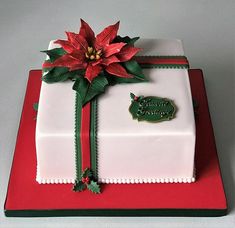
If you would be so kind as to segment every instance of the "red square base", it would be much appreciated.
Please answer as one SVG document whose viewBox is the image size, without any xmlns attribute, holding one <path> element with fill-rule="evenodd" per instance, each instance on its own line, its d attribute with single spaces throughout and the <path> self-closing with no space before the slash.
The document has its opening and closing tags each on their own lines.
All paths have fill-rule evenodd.
<svg viewBox="0 0 235 228">
<path fill-rule="evenodd" d="M 39 100 L 41 81 L 41 70 L 32 70 L 30 73 L 15 150 L 5 205 L 5 216 L 27 217 L 32 216 L 221 216 L 227 214 L 227 207 L 215 144 L 203 79 L 202 70 L 189 70 L 190 79 L 193 97 L 198 103 L 198 107 L 196 110 L 196 128 L 197 132 L 196 153 L 196 182 L 189 184 L 110 184 L 102 185 L 102 194 L 94 194 L 89 191 L 78 192 L 72 192 L 72 184 L 51 184 L 41 185 L 36 182 L 36 162 L 35 139 L 36 114 L 33 108 L 33 104 Z"/>
</svg>

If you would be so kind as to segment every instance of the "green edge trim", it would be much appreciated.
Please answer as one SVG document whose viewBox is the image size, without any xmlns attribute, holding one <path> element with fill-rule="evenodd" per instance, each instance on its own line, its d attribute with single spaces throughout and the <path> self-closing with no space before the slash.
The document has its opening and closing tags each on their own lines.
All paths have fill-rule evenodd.
<svg viewBox="0 0 235 228">
<path fill-rule="evenodd" d="M 222 209 L 75 209 L 43 210 L 5 210 L 5 216 L 10 217 L 48 217 L 71 216 L 135 216 L 133 217 L 140 216 L 174 216 L 181 217 L 179 216 L 189 217 L 212 217 L 225 216 L 227 213 L 227 208 Z"/>
<path fill-rule="evenodd" d="M 93 99 L 91 102 L 91 113 L 90 120 L 91 118 L 90 127 L 90 143 L 91 161 L 91 169 L 93 172 L 94 176 L 97 180 L 98 176 L 97 167 L 97 99 Z"/>
<path fill-rule="evenodd" d="M 81 161 L 81 140 L 80 136 L 81 126 L 81 116 L 82 106 L 78 92 L 76 92 L 75 99 L 75 158 L 76 176 L 76 180 L 79 180 L 81 176 L 82 172 Z"/>
<path fill-rule="evenodd" d="M 187 64 L 141 64 L 139 65 L 143 68 L 164 68 L 169 69 L 167 68 L 178 69 L 189 69 L 189 65 Z"/>
</svg>

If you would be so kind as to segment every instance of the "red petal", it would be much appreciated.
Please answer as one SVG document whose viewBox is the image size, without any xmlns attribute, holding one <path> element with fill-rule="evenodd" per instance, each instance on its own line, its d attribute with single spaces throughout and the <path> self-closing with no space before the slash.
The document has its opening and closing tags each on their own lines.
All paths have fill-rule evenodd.
<svg viewBox="0 0 235 228">
<path fill-rule="evenodd" d="M 95 35 L 93 31 L 89 25 L 83 20 L 81 18 L 81 25 L 80 29 L 79 34 L 85 38 L 91 47 L 92 46 L 93 46 L 95 38 Z"/>
<path fill-rule="evenodd" d="M 128 45 L 124 47 L 123 47 L 119 53 L 117 55 L 120 61 L 120 62 L 124 62 L 130 60 L 135 54 L 141 50 L 142 49 L 134 47 L 129 45 Z"/>
<path fill-rule="evenodd" d="M 69 54 L 71 55 L 71 56 L 77 59 L 82 62 L 85 62 L 85 55 L 83 51 L 79 50 L 75 50 Z"/>
<path fill-rule="evenodd" d="M 76 49 L 80 49 L 84 51 L 85 53 L 87 50 L 88 44 L 86 40 L 82 35 L 70 32 L 66 32 L 68 39 L 68 40 Z"/>
<path fill-rule="evenodd" d="M 111 56 L 107 58 L 104 58 L 102 62 L 102 64 L 107 66 L 111 64 L 111 63 L 120 62 L 120 60 L 114 55 Z"/>
<path fill-rule="evenodd" d="M 86 70 L 85 75 L 85 76 L 89 81 L 90 82 L 101 72 L 102 68 L 100 65 L 97 65 L 93 66 L 90 64 L 89 64 Z"/>
<path fill-rule="evenodd" d="M 115 37 L 117 36 L 117 32 L 119 28 L 119 22 L 115 23 L 117 24 L 111 25 L 107 27 L 100 33 L 96 36 L 96 41 L 95 45 L 96 49 L 99 49 L 112 42 Z"/>
<path fill-rule="evenodd" d="M 116 43 L 110 44 L 105 46 L 103 50 L 105 58 L 106 57 L 108 57 L 121 51 L 122 47 L 123 47 L 127 44 L 126 43 L 120 42 L 121 43 Z"/>
<path fill-rule="evenodd" d="M 79 69 L 85 69 L 87 67 L 87 63 L 82 63 L 84 64 L 80 64 L 74 65 L 68 69 L 71 71 Z"/>
<path fill-rule="evenodd" d="M 76 42 L 80 45 L 80 49 L 84 51 L 85 53 L 87 51 L 88 45 L 88 44 L 85 38 L 82 36 L 78 34 L 77 34 L 75 38 Z"/>
<path fill-rule="evenodd" d="M 68 54 L 66 54 L 61 57 L 57 59 L 52 63 L 46 62 L 43 64 L 43 67 L 67 67 L 71 69 L 72 68 L 76 65 L 76 66 L 78 65 L 85 66 L 85 63 L 80 61 L 79 60 L 74 58 Z"/>
<path fill-rule="evenodd" d="M 93 61 L 91 64 L 94 66 L 101 63 L 102 61 L 102 59 L 98 59 L 100 60 Z"/>
<path fill-rule="evenodd" d="M 76 41 L 76 37 L 78 34 L 71 32 L 66 32 L 67 37 L 69 42 L 76 48 L 80 48 L 80 44 Z"/>
<path fill-rule="evenodd" d="M 123 67 L 118 63 L 113 63 L 111 64 L 105 68 L 106 71 L 111 74 L 119 77 L 126 78 L 132 78 L 133 76 L 127 73 L 127 72 L 124 67 Z"/>
<path fill-rule="evenodd" d="M 56 44 L 62 45 L 60 46 L 68 53 L 72 53 L 70 52 L 74 51 L 75 48 L 74 47 L 69 41 L 63 40 L 57 40 L 53 42 Z"/>
</svg>

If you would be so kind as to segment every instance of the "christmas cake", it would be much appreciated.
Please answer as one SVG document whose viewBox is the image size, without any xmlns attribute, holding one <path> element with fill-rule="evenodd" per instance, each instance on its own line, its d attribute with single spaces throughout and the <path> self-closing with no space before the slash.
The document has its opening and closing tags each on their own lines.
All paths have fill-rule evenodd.
<svg viewBox="0 0 235 228">
<path fill-rule="evenodd" d="M 152 39 L 142 39 L 117 36 L 119 23 L 109 26 L 96 36 L 88 24 L 82 20 L 79 34 L 67 32 L 67 40 L 61 40 L 51 41 L 48 50 L 46 50 L 47 58 L 43 65 L 42 83 L 38 108 L 36 132 L 37 172 L 37 183 L 48 184 L 64 184 L 73 183 L 75 192 L 88 189 L 96 193 L 100 193 L 100 184 L 165 183 L 187 183 L 194 182 L 195 126 L 193 105 L 188 75 L 188 63 L 180 40 Z"/>
</svg>

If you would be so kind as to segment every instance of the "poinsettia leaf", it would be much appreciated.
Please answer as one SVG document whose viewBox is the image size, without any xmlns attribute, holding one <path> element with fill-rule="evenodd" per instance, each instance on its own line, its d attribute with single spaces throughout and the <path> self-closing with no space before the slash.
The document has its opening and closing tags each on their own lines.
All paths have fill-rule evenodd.
<svg viewBox="0 0 235 228">
<path fill-rule="evenodd" d="M 86 184 L 85 184 L 81 181 L 76 181 L 74 187 L 73 186 L 73 191 L 78 191 L 79 192 L 85 190 L 86 186 Z"/>
<path fill-rule="evenodd" d="M 92 178 L 93 177 L 93 173 L 91 169 L 87 168 L 83 171 L 82 176 L 83 177 L 87 177 Z"/>
<path fill-rule="evenodd" d="M 134 37 L 133 39 L 132 37 L 128 43 L 130 45 L 134 45 L 134 43 L 138 40 L 139 40 L 140 37 Z"/>
<path fill-rule="evenodd" d="M 100 193 L 100 186 L 96 183 L 98 182 L 92 181 L 87 185 L 87 187 L 91 192 L 96 193 Z"/>
<path fill-rule="evenodd" d="M 119 36 L 115 36 L 117 37 L 113 40 L 113 42 L 118 43 L 118 42 L 122 42 L 126 43 L 130 45 L 134 45 L 134 43 L 140 38 L 138 37 L 131 38 L 128 36 L 122 37 L 118 35 Z"/>
<path fill-rule="evenodd" d="M 82 104 L 84 105 L 96 96 L 104 92 L 107 85 L 108 85 L 108 81 L 104 74 L 101 74 L 92 80 L 91 84 L 90 84 L 84 99 L 83 100 Z"/>
<path fill-rule="evenodd" d="M 73 73 L 68 71 L 68 68 L 64 67 L 56 67 L 54 68 L 47 73 L 42 76 L 42 80 L 47 83 L 51 83 L 63 81 L 67 80 Z"/>
<path fill-rule="evenodd" d="M 65 54 L 66 54 L 66 51 L 62 48 L 53 48 L 55 49 L 41 51 L 42 53 L 46 53 L 48 55 L 50 62 L 54 62 L 54 61 Z"/>
<path fill-rule="evenodd" d="M 144 73 L 143 75 L 142 69 L 138 63 L 134 60 L 129 60 L 131 61 L 123 62 L 123 66 L 125 67 L 127 71 L 133 75 L 135 75 L 135 78 L 141 81 L 147 81 L 147 78 L 146 80 Z"/>
<path fill-rule="evenodd" d="M 89 81 L 85 78 L 84 77 L 80 77 L 76 79 L 74 85 L 73 84 L 73 89 L 76 90 L 80 97 L 80 98 L 82 102 L 85 98 L 90 85 Z"/>
</svg>

